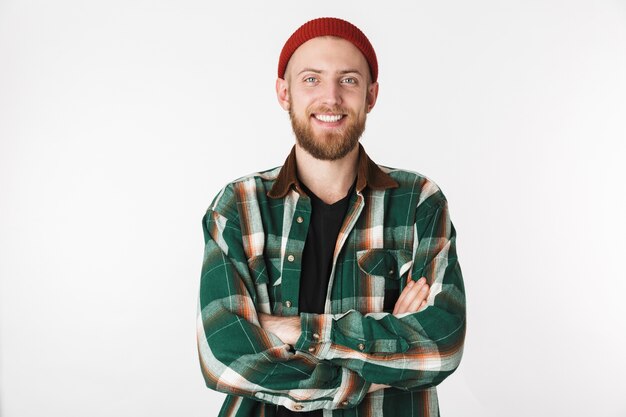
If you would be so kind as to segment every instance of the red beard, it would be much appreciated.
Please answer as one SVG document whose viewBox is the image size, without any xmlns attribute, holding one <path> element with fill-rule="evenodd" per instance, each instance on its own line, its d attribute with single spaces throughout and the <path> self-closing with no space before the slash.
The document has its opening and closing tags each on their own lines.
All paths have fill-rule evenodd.
<svg viewBox="0 0 626 417">
<path fill-rule="evenodd" d="M 354 113 L 341 108 L 331 109 L 315 109 L 315 111 L 307 111 L 307 120 L 300 120 L 293 112 L 290 107 L 289 114 L 296 140 L 301 147 L 315 158 L 322 160 L 335 160 L 340 159 L 348 154 L 357 144 L 365 129 L 365 117 L 360 118 Z M 319 134 L 314 133 L 310 118 L 314 113 L 319 114 L 329 113 L 338 114 L 345 114 L 346 125 L 333 131 Z"/>
</svg>

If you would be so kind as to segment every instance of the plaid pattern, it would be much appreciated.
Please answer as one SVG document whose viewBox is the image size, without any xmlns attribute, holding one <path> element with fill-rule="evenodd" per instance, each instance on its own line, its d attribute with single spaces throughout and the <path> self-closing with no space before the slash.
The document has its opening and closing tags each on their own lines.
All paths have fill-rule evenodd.
<svg viewBox="0 0 626 417">
<path fill-rule="evenodd" d="M 228 184 L 213 201 L 203 220 L 205 248 L 201 278 L 197 324 L 198 346 L 201 368 L 208 387 L 228 394 L 219 416 L 233 417 L 274 416 L 276 403 L 298 412 L 324 408 L 324 416 L 439 416 L 435 386 L 454 371 L 461 360 L 465 330 L 465 303 L 464 288 L 455 248 L 455 230 L 450 220 L 446 199 L 435 183 L 420 174 L 377 166 L 360 147 L 357 186 L 337 241 L 324 314 L 298 313 L 300 265 L 311 212 L 310 199 L 301 191 L 296 175 L 294 150 L 282 167 L 248 176 Z M 430 286 L 427 308 L 419 312 L 395 316 L 391 314 L 395 300 L 409 277 L 416 280 L 425 275 Z M 292 348 L 259 326 L 257 312 L 301 317 L 302 335 Z M 387 384 L 392 387 L 367 394 L 371 383 Z"/>
</svg>

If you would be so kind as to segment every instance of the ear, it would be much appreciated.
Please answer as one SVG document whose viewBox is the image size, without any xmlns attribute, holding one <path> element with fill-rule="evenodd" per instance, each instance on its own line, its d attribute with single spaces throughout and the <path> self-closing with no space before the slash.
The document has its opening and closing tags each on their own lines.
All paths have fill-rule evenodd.
<svg viewBox="0 0 626 417">
<path fill-rule="evenodd" d="M 373 82 L 368 86 L 367 93 L 367 113 L 369 113 L 373 108 L 377 100 L 378 93 L 379 89 L 379 85 L 378 82 Z"/>
<path fill-rule="evenodd" d="M 288 83 L 285 79 L 277 78 L 276 83 L 276 92 L 278 101 L 281 107 L 286 111 L 290 110 L 290 100 Z"/>
</svg>

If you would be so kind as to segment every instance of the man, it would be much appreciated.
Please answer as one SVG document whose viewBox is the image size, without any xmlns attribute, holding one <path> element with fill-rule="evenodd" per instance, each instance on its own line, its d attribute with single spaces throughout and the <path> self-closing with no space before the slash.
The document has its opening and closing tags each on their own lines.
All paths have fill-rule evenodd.
<svg viewBox="0 0 626 417">
<path fill-rule="evenodd" d="M 449 219 L 447 201 L 435 183 L 420 174 L 378 166 L 371 161 L 358 141 L 378 95 L 378 66 L 373 47 L 363 33 L 353 25 L 340 19 L 320 18 L 304 23 L 287 41 L 280 55 L 276 90 L 279 103 L 289 114 L 297 141 L 283 166 L 248 176 L 228 184 L 213 201 L 203 220 L 205 247 L 199 300 L 198 347 L 203 374 L 208 387 L 228 394 L 219 416 L 437 416 L 439 412 L 435 386 L 456 369 L 462 356 L 465 327 L 465 305 L 464 288 L 455 250 L 455 231 Z"/>
</svg>

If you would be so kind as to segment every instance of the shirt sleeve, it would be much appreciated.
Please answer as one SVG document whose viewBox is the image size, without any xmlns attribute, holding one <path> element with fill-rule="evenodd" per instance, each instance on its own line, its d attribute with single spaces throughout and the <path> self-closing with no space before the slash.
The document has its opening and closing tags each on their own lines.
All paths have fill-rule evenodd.
<svg viewBox="0 0 626 417">
<path fill-rule="evenodd" d="M 462 356 L 465 332 L 465 301 L 464 286 L 456 252 L 456 232 L 450 220 L 447 203 L 443 194 L 439 193 L 423 205 L 424 209 L 417 211 L 414 231 L 415 235 L 410 277 L 416 280 L 425 275 L 430 286 L 430 292 L 426 308 L 419 312 L 396 315 L 389 313 L 362 314 L 353 310 L 340 314 L 314 314 L 306 313 L 301 315 L 302 334 L 295 348 L 315 355 L 319 360 L 326 360 L 355 371 L 369 382 L 384 384 L 406 390 L 427 388 L 438 384 L 457 368 Z"/>
<path fill-rule="evenodd" d="M 263 298 L 259 288 L 251 277 L 242 244 L 242 232 L 238 221 L 233 221 L 209 208 L 203 220 L 205 248 L 201 277 L 197 323 L 197 341 L 201 369 L 207 386 L 214 390 L 283 406 L 295 411 L 305 411 L 324 408 L 329 409 L 353 407 L 362 401 L 370 385 L 354 371 L 315 357 L 305 352 L 294 351 L 292 347 L 284 343 L 274 335 L 262 329 L 259 324 L 256 302 Z"/>
</svg>

